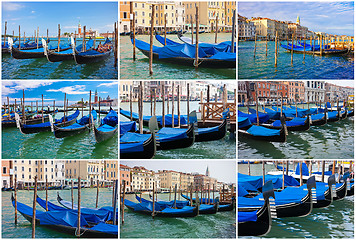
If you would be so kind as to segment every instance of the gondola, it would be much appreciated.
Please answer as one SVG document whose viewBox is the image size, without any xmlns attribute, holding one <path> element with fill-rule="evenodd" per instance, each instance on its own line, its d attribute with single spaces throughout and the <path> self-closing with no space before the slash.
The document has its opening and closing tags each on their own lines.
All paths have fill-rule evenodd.
<svg viewBox="0 0 356 240">
<path fill-rule="evenodd" d="M 325 111 L 324 113 L 316 114 L 311 115 L 311 125 L 314 126 L 321 126 L 326 124 L 327 122 L 327 114 Z"/>
<path fill-rule="evenodd" d="M 21 123 L 18 115 L 16 115 L 17 117 L 16 119 L 18 127 L 23 134 L 29 134 L 42 132 L 51 131 L 51 124 L 50 122 L 46 122 L 37 124 L 29 125 L 25 125 Z M 55 119 L 53 124 L 58 127 L 63 127 L 71 125 L 74 123 L 79 115 L 79 110 L 75 110 L 77 111 L 71 115 L 65 117 L 65 120 L 63 116 L 61 119 Z"/>
<path fill-rule="evenodd" d="M 168 201 L 155 201 L 155 209 L 160 210 L 162 210 L 166 208 L 183 209 L 184 207 L 189 206 L 189 201 L 178 201 L 178 202 L 173 200 L 173 201 L 166 202 Z M 199 207 L 199 214 L 213 214 L 217 213 L 218 209 L 218 202 L 215 203 L 211 205 L 205 204 L 200 204 Z M 153 202 L 151 201 L 138 196 L 135 193 L 136 200 L 141 203 L 143 202 L 146 203 L 153 205 Z"/>
<path fill-rule="evenodd" d="M 271 228 L 272 223 L 270 207 L 269 198 L 271 197 L 275 198 L 273 188 L 272 181 L 267 181 L 263 187 L 263 194 L 264 204 L 260 209 L 248 212 L 242 211 L 238 211 L 238 236 L 262 236 L 268 234 Z"/>
<path fill-rule="evenodd" d="M 191 146 L 192 146 L 195 141 L 195 137 L 194 128 L 193 124 L 190 124 L 188 128 L 189 129 L 168 128 L 169 127 L 161 128 L 156 134 L 155 132 L 156 144 L 157 150 L 167 150 L 183 148 L 187 148 Z"/>
<path fill-rule="evenodd" d="M 289 121 L 285 121 L 286 125 L 288 131 L 305 131 L 309 130 L 310 126 L 310 115 L 308 115 L 307 118 L 295 118 Z M 280 120 L 277 120 L 270 124 L 261 123 L 260 126 L 265 127 L 271 129 L 279 129 L 283 128 L 283 125 L 282 125 Z"/>
<path fill-rule="evenodd" d="M 286 136 L 287 132 L 285 125 L 284 126 L 285 122 L 283 117 L 282 124 L 284 127 L 278 130 L 276 129 L 271 129 L 260 126 L 253 125 L 250 123 L 248 118 L 242 118 L 238 117 L 238 122 L 239 126 L 238 133 L 239 137 L 247 138 L 256 140 L 272 142 L 285 142 L 287 138 Z M 242 126 L 242 123 L 244 127 L 239 127 Z"/>
<path fill-rule="evenodd" d="M 204 203 L 215 204 L 219 202 L 218 207 L 218 212 L 233 211 L 234 209 L 234 203 L 235 201 L 233 199 L 231 203 L 226 203 L 220 204 L 219 200 L 217 199 L 210 199 L 200 198 L 199 200 L 200 204 Z M 181 196 L 185 199 L 189 201 L 190 201 L 190 197 L 181 193 Z M 195 203 L 195 198 L 192 198 L 192 202 Z"/>
<path fill-rule="evenodd" d="M 350 182 L 349 189 L 347 189 L 347 196 L 353 196 L 354 194 L 354 182 L 352 182 L 354 181 Z"/>
<path fill-rule="evenodd" d="M 6 42 L 5 47 L 2 44 L 2 53 L 11 53 L 11 46 L 18 49 L 19 45 L 19 44 L 14 42 L 18 41 L 16 40 L 18 39 L 12 40 L 9 36 L 8 38 L 8 42 Z M 21 43 L 21 50 L 30 50 L 40 48 L 42 48 L 42 44 L 40 43 L 39 42 L 38 47 L 36 42 L 31 42 L 31 44 L 29 40 L 28 40 L 23 43 Z M 48 39 L 48 44 L 50 41 L 50 39 Z M 10 44 L 11 42 L 11 45 Z"/>
<path fill-rule="evenodd" d="M 72 234 L 70 235 L 80 234 L 81 237 L 92 238 L 118 238 L 118 226 L 101 222 L 95 225 L 88 223 L 86 218 L 82 214 L 80 221 L 81 225 L 80 232 L 78 232 L 77 225 L 78 214 L 73 211 L 52 211 L 44 212 L 36 209 L 36 226 L 41 226 L 46 227 L 63 233 Z M 31 223 L 33 218 L 33 209 L 23 203 L 17 202 L 17 209 L 21 214 L 25 218 Z M 12 194 L 11 200 L 14 207 L 15 205 L 15 200 Z"/>
<path fill-rule="evenodd" d="M 44 53 L 47 58 L 48 61 L 51 62 L 56 62 L 68 60 L 74 60 L 73 49 L 71 48 L 68 49 L 63 51 L 58 51 L 60 52 L 53 50 L 48 50 L 47 46 L 46 46 L 45 42 L 43 42 L 44 49 Z M 91 38 L 86 44 L 86 48 L 87 50 L 91 50 L 93 46 L 94 41 Z M 76 47 L 77 51 L 79 51 L 81 50 L 83 45 L 81 44 Z M 41 40 L 44 41 L 43 39 Z"/>
<path fill-rule="evenodd" d="M 219 52 L 230 52 L 231 50 L 231 41 L 225 41 L 225 42 L 210 44 L 212 43 L 203 43 L 199 42 L 199 48 L 200 48 L 208 55 L 213 55 Z M 167 38 L 166 39 L 166 45 L 164 37 L 161 36 L 157 34 L 155 36 L 157 41 L 161 43 L 163 46 L 168 45 L 180 45 L 183 43 L 179 43 L 174 41 Z M 184 43 L 191 44 L 191 41 L 187 42 Z"/>
<path fill-rule="evenodd" d="M 354 115 L 354 109 L 350 109 L 352 110 L 348 110 L 347 113 L 347 117 L 355 116 Z"/>
<path fill-rule="evenodd" d="M 142 134 L 129 132 L 125 132 L 122 136 L 120 134 L 120 159 L 150 159 L 154 157 L 156 152 L 156 147 L 155 138 L 153 134 Z"/>
<path fill-rule="evenodd" d="M 153 46 L 153 60 L 176 64 L 178 64 L 192 67 L 195 66 L 195 46 L 187 44 L 181 44 L 179 45 L 167 46 L 161 47 Z M 204 49 L 199 48 L 199 56 L 198 61 L 199 67 L 214 68 L 236 68 L 236 53 L 226 52 L 219 52 L 212 56 L 208 56 L 203 50 Z M 135 46 L 148 58 L 150 54 L 150 45 L 142 40 L 135 39 Z M 130 41 L 133 41 L 132 37 Z"/>
<path fill-rule="evenodd" d="M 93 125 L 95 138 L 97 143 L 99 143 L 111 138 L 117 133 L 118 129 L 118 116 L 116 112 L 110 108 L 110 110 L 106 117 L 101 120 L 101 123 L 99 127 L 96 127 L 94 123 Z"/>
<path fill-rule="evenodd" d="M 307 187 L 308 191 L 305 191 L 304 189 L 296 187 L 288 187 L 280 192 L 275 192 L 277 218 L 291 217 L 297 217 L 306 216 L 310 214 L 312 210 L 313 206 L 312 195 L 312 187 L 316 188 L 315 185 L 315 177 L 310 177 L 307 182 Z M 238 211 L 255 211 L 260 209 L 263 205 L 259 199 L 261 198 L 261 194 L 252 198 L 244 197 L 238 197 Z"/>
<path fill-rule="evenodd" d="M 124 201 L 124 205 L 129 209 L 133 211 L 151 216 L 158 217 L 175 217 L 173 218 L 182 217 L 193 217 L 197 216 L 199 211 L 199 207 L 197 206 L 194 207 L 186 206 L 181 209 L 167 208 L 157 211 L 153 211 L 152 204 L 145 202 L 139 203 L 135 203 L 126 199 Z"/>
<path fill-rule="evenodd" d="M 227 119 L 224 119 L 222 123 L 219 125 L 214 127 L 206 128 L 197 128 L 195 132 L 195 142 L 203 142 L 219 140 L 225 137 L 227 130 Z"/>
<path fill-rule="evenodd" d="M 107 38 L 103 45 L 104 48 L 106 48 L 103 52 L 99 51 L 99 46 L 94 50 L 89 50 L 82 52 L 78 51 L 75 47 L 74 40 L 71 38 L 73 53 L 74 59 L 77 64 L 85 64 L 97 62 L 102 61 L 108 58 L 113 51 L 113 49 L 112 42 Z"/>
<path fill-rule="evenodd" d="M 338 111 L 330 111 L 332 112 L 327 112 L 328 116 L 328 120 L 326 121 L 331 122 L 336 122 L 340 120 L 340 112 Z"/>
<path fill-rule="evenodd" d="M 3 119 L 1 123 L 2 123 L 2 128 L 15 127 L 16 127 L 16 121 L 15 119 L 11 119 L 9 120 Z M 31 125 L 35 124 L 40 123 L 42 122 L 42 118 L 40 117 L 32 119 L 26 119 L 25 122 L 26 125 Z M 47 115 L 45 116 L 44 117 L 44 122 L 48 122 L 49 120 L 49 116 Z"/>
<path fill-rule="evenodd" d="M 71 125 L 63 127 L 59 127 L 53 124 L 53 120 L 49 122 L 51 122 L 52 127 L 54 135 L 57 138 L 62 138 L 76 135 L 86 131 L 90 129 L 91 122 L 91 116 L 92 114 L 93 118 L 94 122 L 97 118 L 97 112 L 94 110 L 92 110 L 90 115 L 84 116 L 79 120 L 75 123 Z"/>
<path fill-rule="evenodd" d="M 315 49 L 315 51 L 310 47 L 306 47 L 304 52 L 304 46 L 295 46 L 294 44 L 293 48 L 293 52 L 295 53 L 299 53 L 312 54 L 320 55 L 320 47 L 319 49 Z M 322 52 L 323 55 L 328 55 L 343 54 L 349 52 L 349 49 L 337 50 L 339 49 L 326 49 L 328 50 L 323 49 Z M 292 46 L 286 45 L 281 44 L 280 46 L 285 49 L 289 51 L 292 51 Z"/>
<path fill-rule="evenodd" d="M 40 58 L 45 57 L 44 49 L 41 43 L 41 47 L 39 46 L 38 48 L 32 49 L 27 49 L 29 50 L 23 49 L 19 49 L 12 46 L 11 47 L 11 54 L 13 58 L 18 59 L 25 59 Z M 71 48 L 69 45 L 64 45 L 60 46 L 60 51 L 64 51 L 67 50 Z M 51 49 L 56 49 L 55 47 L 51 47 Z"/>
</svg>

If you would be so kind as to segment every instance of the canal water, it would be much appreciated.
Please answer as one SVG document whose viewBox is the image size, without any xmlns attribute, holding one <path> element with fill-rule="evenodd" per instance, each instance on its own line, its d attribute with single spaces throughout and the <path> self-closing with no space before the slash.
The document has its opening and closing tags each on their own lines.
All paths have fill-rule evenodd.
<svg viewBox="0 0 356 240">
<path fill-rule="evenodd" d="M 328 123 L 323 126 L 311 126 L 308 131 L 289 131 L 288 134 L 286 143 L 266 142 L 256 141 L 251 139 L 239 138 L 238 145 L 238 155 L 239 159 L 322 159 L 354 159 L 354 117 L 347 117 L 346 119 L 336 122 Z M 239 108 L 240 111 L 247 113 L 247 108 Z"/>
<path fill-rule="evenodd" d="M 50 63 L 46 57 L 34 59 L 13 59 L 10 54 L 2 54 L 2 79 L 118 79 L 118 68 L 114 66 L 114 52 L 109 57 L 103 61 L 89 64 L 76 64 L 74 60 Z M 61 39 L 61 44 L 69 43 L 70 39 L 65 38 Z M 53 46 L 57 44 L 57 39 L 51 39 Z M 81 39 L 77 39 L 77 44 L 81 44 Z M 100 42 L 97 39 L 96 45 Z"/>
<path fill-rule="evenodd" d="M 230 134 L 228 131 L 225 138 L 216 141 L 204 142 L 200 142 L 194 143 L 191 147 L 187 148 L 161 151 L 157 151 L 154 158 L 159 159 L 236 159 L 236 139 L 234 134 Z M 143 109 L 144 115 L 151 115 L 151 106 L 149 102 L 144 102 Z M 190 101 L 190 111 L 196 110 L 198 112 L 199 108 L 199 101 Z M 181 115 L 187 115 L 187 103 L 181 100 Z M 162 115 L 162 102 L 157 102 L 156 111 L 156 115 Z M 125 110 L 129 111 L 130 107 L 128 102 L 120 102 L 120 107 Z M 139 113 L 138 112 L 137 102 L 133 102 L 133 112 Z M 129 121 L 129 119 L 121 115 L 120 116 L 120 121 Z M 175 114 L 177 114 L 177 104 L 175 101 Z M 171 107 L 172 105 L 170 101 L 170 115 L 171 113 Z M 198 120 L 201 116 L 198 114 Z M 165 108 L 166 113 L 167 115 L 167 108 Z"/>
<path fill-rule="evenodd" d="M 220 212 L 213 214 L 199 215 L 192 218 L 159 218 L 157 217 L 154 219 L 150 216 L 133 212 L 125 207 L 124 225 L 120 224 L 120 238 L 164 238 L 168 239 L 179 238 L 236 238 L 236 211 Z M 169 194 L 158 194 L 158 200 L 169 200 Z M 135 196 L 131 194 L 132 195 L 126 195 L 126 199 L 136 202 Z M 149 199 L 148 194 L 143 194 L 141 198 Z"/>
<path fill-rule="evenodd" d="M 268 56 L 266 57 L 266 41 L 257 41 L 256 52 L 256 56 L 254 59 L 254 41 L 248 41 L 246 42 L 239 42 L 238 49 L 238 78 L 241 79 L 354 79 L 354 59 L 353 55 L 344 55 L 316 56 L 305 54 L 305 62 L 303 59 L 303 54 L 293 54 L 293 66 L 291 66 L 291 53 L 279 46 L 279 51 L 277 68 L 274 67 L 275 42 L 273 41 L 268 42 Z M 282 44 L 287 45 L 286 40 Z"/>
<path fill-rule="evenodd" d="M 14 208 L 11 202 L 11 194 L 14 192 L 2 192 L 2 238 L 10 238 L 14 239 L 19 238 L 31 238 L 32 234 L 32 228 L 31 223 L 24 218 L 19 212 L 18 215 L 18 225 L 14 225 Z M 36 238 L 76 238 L 74 236 L 38 226 L 36 229 Z M 83 207 L 95 208 L 96 198 L 96 188 L 91 189 L 85 188 L 81 190 L 81 203 Z M 112 206 L 112 190 L 105 188 L 99 188 L 99 200 L 98 207 L 100 208 L 106 206 Z M 57 200 L 57 192 L 59 192 L 60 196 L 67 201 L 71 201 L 71 190 L 48 190 L 48 200 L 56 205 L 60 205 Z M 32 208 L 33 204 L 33 191 L 21 190 L 17 194 L 18 202 L 23 203 Z M 38 195 L 44 200 L 46 195 L 45 191 L 37 191 Z M 36 210 L 44 211 L 44 209 L 37 203 Z M 74 201 L 77 202 L 77 191 L 75 188 L 74 193 Z"/>
<path fill-rule="evenodd" d="M 354 196 L 347 196 L 343 199 L 338 201 L 334 201 L 329 207 L 325 208 L 313 209 L 312 213 L 304 217 L 298 217 L 274 219 L 272 221 L 272 227 L 270 232 L 262 238 L 335 238 L 354 239 Z M 251 175 L 262 175 L 262 164 L 251 164 Z M 238 172 L 240 173 L 247 174 L 247 164 L 238 164 Z M 266 171 L 275 170 L 273 165 L 266 165 Z M 245 238 L 257 238 L 255 237 L 242 237 Z M 291 163 L 289 167 L 293 167 Z"/>
<path fill-rule="evenodd" d="M 42 158 L 52 159 L 118 159 L 118 140 L 117 135 L 106 141 L 100 143 L 96 143 L 93 131 L 87 131 L 78 135 L 68 137 L 59 139 L 55 138 L 53 132 L 44 132 L 33 134 L 22 134 L 18 128 L 2 128 L 2 159 L 44 159 Z M 63 113 L 56 114 L 56 120 L 62 117 Z M 106 114 L 100 114 L 101 120 Z M 84 116 L 88 114 L 88 111 L 84 111 Z M 68 114 L 74 113 L 74 111 L 70 111 Z M 80 112 L 78 119 L 82 116 Z"/>
<path fill-rule="evenodd" d="M 174 64 L 153 61 L 153 75 L 149 76 L 149 59 L 136 48 L 136 59 L 135 63 L 132 59 L 133 46 L 130 39 L 130 36 L 120 36 L 120 78 L 123 79 L 196 79 L 236 79 L 236 68 L 228 69 L 219 69 L 199 68 L 197 72 L 194 67 L 185 66 Z M 215 33 L 205 33 L 199 35 L 199 41 L 211 43 L 215 43 Z M 218 33 L 218 42 L 231 41 L 231 33 Z M 137 35 L 136 38 L 149 43 L 150 39 L 150 35 Z M 179 43 L 183 42 L 175 35 L 167 35 L 168 38 Z M 154 46 L 160 47 L 162 46 L 154 37 Z M 186 37 L 192 37 L 189 34 L 185 34 Z"/>
</svg>

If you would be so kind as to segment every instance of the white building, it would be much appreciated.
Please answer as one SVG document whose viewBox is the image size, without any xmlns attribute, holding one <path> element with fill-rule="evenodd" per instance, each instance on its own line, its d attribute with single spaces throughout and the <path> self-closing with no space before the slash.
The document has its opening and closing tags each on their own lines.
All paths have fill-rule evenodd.
<svg viewBox="0 0 356 240">
<path fill-rule="evenodd" d="M 185 20 L 185 11 L 184 2 L 175 2 L 176 15 L 176 19 L 175 24 L 176 22 L 177 29 L 182 29 L 184 28 Z"/>
<path fill-rule="evenodd" d="M 306 81 L 304 85 L 305 89 L 305 101 L 310 102 L 315 102 L 319 103 L 320 101 L 323 102 L 324 102 L 325 98 L 326 87 L 325 86 L 325 81 Z"/>
<path fill-rule="evenodd" d="M 252 39 L 255 37 L 256 31 L 256 27 L 252 21 L 247 21 L 247 18 L 242 16 L 238 15 L 238 39 L 243 40 Z"/>
</svg>

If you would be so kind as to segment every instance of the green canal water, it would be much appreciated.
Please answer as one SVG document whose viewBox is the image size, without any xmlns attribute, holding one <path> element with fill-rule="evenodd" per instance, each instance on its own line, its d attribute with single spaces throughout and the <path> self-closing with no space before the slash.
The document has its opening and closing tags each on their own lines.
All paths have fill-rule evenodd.
<svg viewBox="0 0 356 240">
<path fill-rule="evenodd" d="M 236 68 L 232 69 L 219 69 L 199 68 L 197 72 L 193 66 L 190 67 L 173 64 L 153 61 L 153 75 L 149 76 L 149 59 L 136 48 L 136 61 L 132 60 L 133 45 L 132 44 L 129 36 L 120 36 L 120 78 L 123 79 L 236 79 Z M 203 42 L 214 43 L 215 39 L 215 35 L 212 33 L 199 34 L 199 41 Z M 218 33 L 218 42 L 231 41 L 231 33 Z M 137 39 L 144 41 L 149 43 L 150 37 L 149 35 L 136 35 Z M 167 35 L 168 38 L 179 43 L 182 43 L 176 35 Z M 154 46 L 160 47 L 162 46 L 154 37 Z M 192 37 L 188 34 L 185 34 L 186 37 Z"/>
<path fill-rule="evenodd" d="M 176 238 L 236 238 L 236 215 L 235 211 L 223 212 L 219 212 L 215 214 L 200 215 L 193 218 L 159 218 L 157 217 L 154 219 L 150 216 L 137 213 L 125 208 L 124 224 L 120 226 L 120 238 L 167 238 L 171 239 Z M 158 200 L 169 200 L 169 194 L 158 194 Z M 137 202 L 134 195 L 126 195 L 126 199 Z M 149 199 L 149 195 L 143 194 L 143 198 Z"/>
<path fill-rule="evenodd" d="M 24 218 L 19 212 L 18 215 L 18 225 L 14 225 L 14 208 L 11 202 L 11 194 L 14 192 L 2 192 L 2 238 L 10 238 L 14 239 L 19 238 L 31 238 L 32 234 L 32 228 L 31 223 Z M 43 227 L 37 226 L 36 229 L 36 238 L 75 238 L 75 236 L 48 229 Z M 96 189 L 81 189 L 81 204 L 86 207 L 95 208 L 96 196 Z M 112 190 L 105 188 L 99 188 L 99 203 L 97 207 L 112 206 Z M 60 196 L 67 201 L 71 201 L 71 190 L 51 190 L 47 192 L 49 193 L 48 200 L 54 204 L 59 205 L 57 201 L 57 192 L 59 192 Z M 18 193 L 18 201 L 32 207 L 33 201 L 33 191 L 21 190 Z M 45 191 L 38 191 L 38 195 L 43 199 L 45 199 Z M 74 201 L 77 201 L 77 190 L 74 190 Z M 36 210 L 44 211 L 37 203 Z"/>
<path fill-rule="evenodd" d="M 266 41 L 257 41 L 256 52 L 256 56 L 254 59 L 254 41 L 250 41 L 246 42 L 239 42 L 238 49 L 238 78 L 241 79 L 354 79 L 354 59 L 353 54 L 345 55 L 316 56 L 305 54 L 305 62 L 303 59 L 303 54 L 293 54 L 293 66 L 291 66 L 291 53 L 279 46 L 278 54 L 278 61 L 277 68 L 274 67 L 275 42 L 273 41 L 268 42 L 268 54 L 266 58 Z M 285 40 L 282 44 L 288 44 Z"/>
<path fill-rule="evenodd" d="M 273 219 L 271 231 L 265 236 L 263 238 L 334 238 L 354 239 L 354 196 L 348 196 L 343 199 L 338 201 L 334 201 L 331 205 L 326 208 L 314 209 L 310 215 L 303 217 L 298 217 L 278 219 Z M 251 164 L 251 175 L 262 175 L 262 164 Z M 241 173 L 247 174 L 247 164 L 238 164 L 238 172 Z M 271 165 L 266 165 L 266 172 L 276 169 Z M 255 237 L 242 237 L 245 238 L 257 238 Z M 317 168 L 317 166 L 313 166 L 313 170 Z M 290 168 L 294 166 L 291 163 Z"/>
<path fill-rule="evenodd" d="M 167 150 L 163 151 L 157 151 L 154 158 L 159 159 L 236 159 L 236 140 L 235 135 L 231 134 L 228 131 L 226 135 L 223 139 L 216 141 L 204 142 L 200 142 L 194 143 L 191 147 L 182 149 Z M 150 109 L 150 103 L 144 101 L 144 108 L 143 106 L 144 115 L 151 115 Z M 193 100 L 190 104 L 190 111 L 196 110 L 197 112 L 199 109 L 199 102 Z M 180 107 L 181 105 L 181 115 L 187 115 L 187 103 L 182 101 Z M 157 102 L 156 113 L 158 115 L 162 115 L 162 102 Z M 129 111 L 130 107 L 128 102 L 122 102 L 120 105 L 121 108 Z M 138 112 L 137 101 L 133 105 L 133 112 Z M 120 121 L 129 121 L 129 119 L 121 115 L 120 116 Z M 175 114 L 177 114 L 177 106 L 175 102 Z M 170 102 L 170 114 L 172 104 Z M 199 120 L 199 114 L 198 117 Z"/>
<path fill-rule="evenodd" d="M 55 138 L 53 132 L 44 132 L 33 134 L 22 134 L 18 128 L 2 128 L 2 159 L 44 159 L 42 158 L 50 159 L 118 159 L 118 138 L 114 137 L 105 141 L 100 143 L 96 143 L 93 131 L 87 131 L 77 135 L 59 139 Z M 59 113 L 55 115 L 57 119 L 62 117 L 64 113 Z M 84 115 L 88 115 L 88 112 L 84 111 Z M 101 114 L 101 118 L 105 117 L 105 114 Z M 68 113 L 71 114 L 75 112 L 73 111 Z M 81 114 L 77 117 L 80 118 Z"/>
<path fill-rule="evenodd" d="M 46 57 L 34 59 L 13 59 L 10 54 L 2 54 L 2 79 L 118 79 L 118 68 L 114 66 L 114 54 L 112 53 L 106 60 L 95 63 L 87 64 L 76 64 L 74 60 L 70 60 L 52 63 L 48 61 Z M 55 46 L 57 44 L 57 39 L 51 39 L 51 44 Z M 69 42 L 67 38 L 61 40 L 61 45 Z M 82 40 L 78 39 L 78 44 L 80 44 Z"/>
<path fill-rule="evenodd" d="M 239 138 L 238 143 L 238 155 L 239 159 L 320 159 L 354 159 L 354 117 L 347 117 L 346 119 L 336 122 L 328 123 L 323 126 L 311 126 L 308 131 L 289 131 L 288 134 L 286 143 L 266 142 L 256 141 L 251 139 Z M 247 108 L 238 108 L 243 112 L 247 113 Z"/>
</svg>

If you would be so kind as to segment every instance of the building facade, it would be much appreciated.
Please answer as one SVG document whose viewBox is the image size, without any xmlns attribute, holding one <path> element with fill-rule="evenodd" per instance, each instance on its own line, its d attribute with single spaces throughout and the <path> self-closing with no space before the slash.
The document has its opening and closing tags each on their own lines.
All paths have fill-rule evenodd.
<svg viewBox="0 0 356 240">
<path fill-rule="evenodd" d="M 121 164 L 120 165 L 120 181 L 122 185 L 125 181 L 125 192 L 131 192 L 133 187 L 131 183 L 131 168 L 125 165 Z"/>
<path fill-rule="evenodd" d="M 305 96 L 304 98 L 306 102 L 311 102 L 315 103 L 324 102 L 325 98 L 325 91 L 326 93 L 325 85 L 325 81 L 306 81 L 305 85 L 304 83 L 305 91 Z"/>
<path fill-rule="evenodd" d="M 288 102 L 304 102 L 305 98 L 304 87 L 304 82 L 302 81 L 284 81 L 284 84 L 288 86 L 288 99 L 287 97 Z"/>
<path fill-rule="evenodd" d="M 1 162 L 2 172 L 1 177 L 2 175 L 1 188 L 9 188 L 13 185 L 12 184 L 10 180 L 10 164 L 11 160 L 2 160 Z"/>
<path fill-rule="evenodd" d="M 256 28 L 253 21 L 248 21 L 248 19 L 247 18 L 240 15 L 238 15 L 238 39 L 241 40 L 250 40 L 254 39 L 256 32 Z"/>
</svg>

